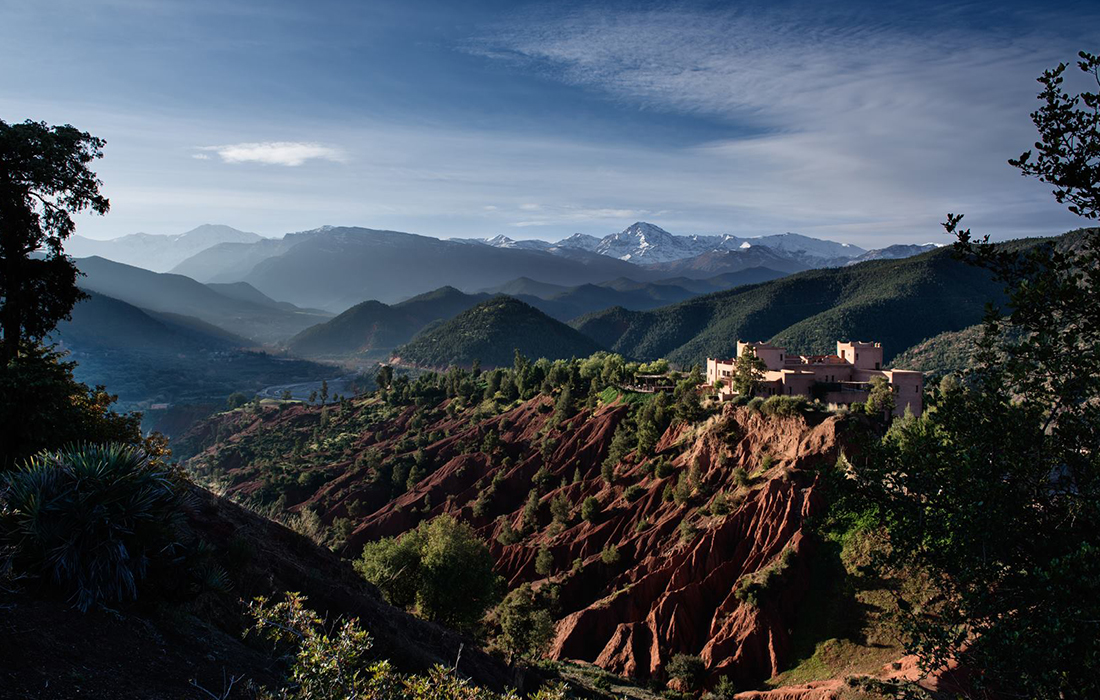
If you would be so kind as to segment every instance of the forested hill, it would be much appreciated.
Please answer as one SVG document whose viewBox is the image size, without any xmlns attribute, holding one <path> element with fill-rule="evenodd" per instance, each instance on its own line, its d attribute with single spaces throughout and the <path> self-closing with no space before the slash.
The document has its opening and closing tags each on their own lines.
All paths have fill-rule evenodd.
<svg viewBox="0 0 1100 700">
<path fill-rule="evenodd" d="M 963 329 L 981 320 L 986 302 L 1001 298 L 1001 287 L 985 272 L 954 259 L 951 249 L 941 249 L 908 259 L 873 261 L 849 267 L 806 271 L 774 281 L 707 295 L 650 311 L 605 310 L 578 319 L 570 325 L 617 353 L 643 360 L 665 357 L 683 365 L 702 363 L 706 357 L 734 355 L 737 340 L 771 340 L 799 352 L 828 352 L 838 339 L 876 340 L 883 343 L 886 361 L 915 344 L 943 332 Z"/>
<path fill-rule="evenodd" d="M 561 359 L 588 356 L 601 349 L 597 343 L 584 335 L 523 302 L 507 296 L 498 296 L 473 307 L 435 327 L 424 330 L 410 342 L 395 351 L 395 356 L 403 363 L 425 367 L 470 366 L 476 360 L 486 367 L 506 366 L 512 364 L 515 349 L 528 356 Z"/>
</svg>

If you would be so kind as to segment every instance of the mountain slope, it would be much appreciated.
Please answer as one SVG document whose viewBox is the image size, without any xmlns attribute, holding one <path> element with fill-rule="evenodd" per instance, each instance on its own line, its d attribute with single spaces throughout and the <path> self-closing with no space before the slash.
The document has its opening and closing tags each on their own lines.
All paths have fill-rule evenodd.
<svg viewBox="0 0 1100 700">
<path fill-rule="evenodd" d="M 256 342 L 267 343 L 283 339 L 327 317 L 321 313 L 295 309 L 274 308 L 265 304 L 224 296 L 213 289 L 182 275 L 167 273 L 158 273 L 96 257 L 77 259 L 77 266 L 86 276 L 79 281 L 82 287 L 146 309 L 195 317 L 228 331 L 246 336 Z"/>
<path fill-rule="evenodd" d="M 254 242 L 228 242 L 209 247 L 181 261 L 169 270 L 173 273 L 181 274 L 205 283 L 228 283 L 240 281 L 261 261 L 281 254 L 309 237 L 307 234 L 289 234 L 280 239 L 264 239 Z"/>
<path fill-rule="evenodd" d="M 51 336 L 77 363 L 74 373 L 78 380 L 93 386 L 102 384 L 119 397 L 122 409 L 143 409 L 154 403 L 183 404 L 221 401 L 236 390 L 251 393 L 270 385 L 316 380 L 333 376 L 332 368 L 304 361 L 290 360 L 240 350 L 254 343 L 193 317 L 149 311 L 96 292 L 90 292 L 90 297 L 74 305 L 71 320 L 62 322 Z"/>
<path fill-rule="evenodd" d="M 486 367 L 511 365 L 516 348 L 527 357 L 557 359 L 587 356 L 601 349 L 594 341 L 523 302 L 510 297 L 499 296 L 481 303 L 449 320 L 422 332 L 410 342 L 395 351 L 395 357 L 402 363 L 425 367 L 470 366 L 476 360 Z"/>
<path fill-rule="evenodd" d="M 619 310 L 590 314 L 571 325 L 615 351 L 641 359 L 662 357 L 687 365 L 701 363 L 707 357 L 734 355 L 736 340 L 772 340 L 798 352 L 827 352 L 841 339 L 877 340 L 884 344 L 886 360 L 914 344 L 940 332 L 965 328 L 981 319 L 985 302 L 999 297 L 1002 288 L 985 273 L 953 259 L 948 249 L 898 261 L 875 261 L 849 267 L 808 271 L 770 282 L 699 297 L 674 305 L 644 312 L 625 312 Z"/>
<path fill-rule="evenodd" d="M 589 254 L 592 260 L 575 260 L 539 251 L 495 248 L 490 246 L 459 243 L 406 233 L 355 228 L 331 228 L 304 240 L 280 255 L 261 261 L 243 279 L 268 296 L 304 306 L 340 312 L 367 298 L 389 303 L 447 285 L 465 290 L 486 288 L 524 275 L 550 283 L 571 285 L 613 278 L 636 271 L 636 267 L 627 263 Z"/>
<path fill-rule="evenodd" d="M 328 321 L 306 329 L 288 341 L 286 346 L 293 354 L 306 357 L 343 357 L 389 351 L 413 338 L 416 333 L 434 321 L 448 319 L 488 298 L 485 294 L 467 295 L 452 287 L 444 287 L 391 306 L 374 300 L 358 304 Z"/>
<path fill-rule="evenodd" d="M 258 234 L 241 231 L 227 226 L 206 224 L 184 233 L 172 235 L 155 235 L 144 233 L 136 233 L 109 240 L 95 240 L 76 235 L 67 240 L 65 247 L 67 252 L 74 257 L 98 256 L 111 260 L 159 272 L 167 271 L 188 258 L 215 245 L 227 243 L 254 243 L 263 239 Z"/>
</svg>

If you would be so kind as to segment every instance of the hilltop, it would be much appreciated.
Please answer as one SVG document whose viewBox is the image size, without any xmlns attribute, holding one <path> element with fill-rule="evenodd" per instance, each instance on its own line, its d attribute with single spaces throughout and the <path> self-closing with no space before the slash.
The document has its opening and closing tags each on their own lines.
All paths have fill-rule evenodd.
<svg viewBox="0 0 1100 700">
<path fill-rule="evenodd" d="M 498 296 L 479 304 L 436 326 L 426 329 L 410 342 L 394 351 L 395 358 L 401 363 L 424 367 L 471 366 L 476 360 L 486 367 L 511 366 L 515 350 L 525 355 L 559 359 L 588 356 L 601 349 L 593 340 L 527 304 L 511 297 Z"/>
</svg>

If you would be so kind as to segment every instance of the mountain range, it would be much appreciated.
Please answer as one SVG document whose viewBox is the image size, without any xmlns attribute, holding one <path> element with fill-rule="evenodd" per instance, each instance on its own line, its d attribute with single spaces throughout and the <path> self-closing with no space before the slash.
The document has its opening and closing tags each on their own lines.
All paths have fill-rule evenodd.
<svg viewBox="0 0 1100 700">
<path fill-rule="evenodd" d="M 163 235 L 136 233 L 108 240 L 98 240 L 75 235 L 67 240 L 65 245 L 67 254 L 77 258 L 97 256 L 158 272 L 165 272 L 194 255 L 213 246 L 224 243 L 253 244 L 265 239 L 257 234 L 238 230 L 224 225 L 205 224 L 181 234 Z"/>
<path fill-rule="evenodd" d="M 893 258 L 923 252 L 923 246 L 894 246 L 873 252 L 851 245 L 790 233 L 747 238 L 732 236 L 674 235 L 650 223 L 638 222 L 619 232 L 601 238 L 579 233 L 559 241 L 515 240 L 505 237 L 442 240 L 408 233 L 361 228 L 327 226 L 268 239 L 222 226 L 204 226 L 176 237 L 135 234 L 106 242 L 72 238 L 68 251 L 79 258 L 90 251 L 94 255 L 159 271 L 168 270 L 203 283 L 227 284 L 245 282 L 272 300 L 339 313 L 367 299 L 392 304 L 447 285 L 468 293 L 496 286 L 521 277 L 566 287 L 601 283 L 622 277 L 645 283 L 672 277 L 698 280 L 757 267 L 784 273 L 839 266 L 866 259 Z"/>
</svg>

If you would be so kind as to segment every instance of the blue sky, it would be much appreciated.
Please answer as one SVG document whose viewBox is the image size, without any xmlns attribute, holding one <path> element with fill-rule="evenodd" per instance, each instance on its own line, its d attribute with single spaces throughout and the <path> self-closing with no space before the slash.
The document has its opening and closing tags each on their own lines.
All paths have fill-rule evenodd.
<svg viewBox="0 0 1100 700">
<path fill-rule="evenodd" d="M 578 231 L 600 236 L 644 219 L 676 233 L 764 234 L 791 231 L 869 246 L 945 239 L 938 226 L 947 212 L 966 212 L 969 225 L 1000 238 L 1065 230 L 1079 223 L 1055 204 L 1043 184 L 1023 179 L 1005 162 L 1035 140 L 1028 114 L 1035 106 L 1036 75 L 1082 48 L 1100 51 L 1100 7 L 1065 2 L 1052 11 L 1040 3 L 767 3 L 273 2 L 190 0 L 0 0 L 0 119 L 67 122 L 107 139 L 106 158 L 97 165 L 113 207 L 109 216 L 81 218 L 79 232 L 100 239 L 133 232 L 178 233 L 202 223 L 223 223 L 271 236 L 331 224 L 397 229 L 432 235 L 560 238 Z"/>
</svg>

